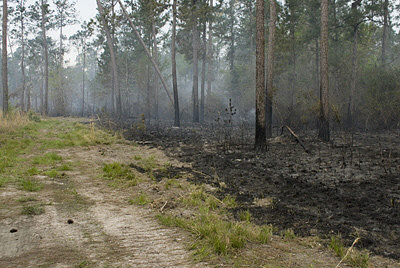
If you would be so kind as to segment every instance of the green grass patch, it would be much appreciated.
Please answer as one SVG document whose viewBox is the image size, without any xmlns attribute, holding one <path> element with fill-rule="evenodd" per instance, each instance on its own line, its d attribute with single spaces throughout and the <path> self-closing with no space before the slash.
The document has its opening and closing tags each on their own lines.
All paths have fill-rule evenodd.
<svg viewBox="0 0 400 268">
<path fill-rule="evenodd" d="M 239 213 L 239 218 L 242 222 L 243 221 L 250 223 L 251 221 L 251 214 L 249 210 L 245 210 L 247 211 L 243 211 Z"/>
<path fill-rule="evenodd" d="M 9 180 L 9 179 L 4 177 L 0 177 L 0 187 L 3 187 Z"/>
<path fill-rule="evenodd" d="M 258 226 L 250 222 L 251 215 L 249 211 L 244 211 L 242 221 L 229 220 L 227 208 L 236 206 L 235 198 L 228 196 L 222 201 L 212 195 L 205 192 L 203 187 L 196 186 L 192 186 L 186 196 L 180 198 L 180 202 L 194 210 L 194 217 L 186 218 L 162 214 L 157 215 L 157 218 L 162 225 L 177 227 L 187 230 L 196 236 L 196 239 L 192 246 L 195 256 L 200 260 L 212 255 L 229 255 L 244 247 L 248 242 L 261 243 L 266 243 L 270 240 L 273 230 L 271 225 Z"/>
<path fill-rule="evenodd" d="M 28 175 L 33 176 L 40 174 L 40 172 L 37 167 L 31 167 L 33 168 L 29 168 L 26 172 Z"/>
<path fill-rule="evenodd" d="M 49 177 L 51 178 L 55 178 L 59 177 L 59 172 L 58 174 L 57 170 L 52 169 L 47 171 L 44 173 L 44 174 Z"/>
<path fill-rule="evenodd" d="M 144 193 L 140 193 L 139 195 L 134 197 L 134 198 L 129 200 L 129 203 L 132 204 L 139 205 L 143 206 L 149 204 L 150 202 L 150 200 L 148 196 Z"/>
<path fill-rule="evenodd" d="M 21 189 L 27 191 L 32 192 L 41 190 L 43 187 L 44 186 L 40 183 L 34 180 L 30 179 L 21 179 L 20 181 L 20 185 Z"/>
<path fill-rule="evenodd" d="M 117 186 L 121 183 L 126 184 L 129 186 L 136 186 L 138 183 L 138 179 L 136 176 L 127 165 L 115 162 L 114 163 L 106 164 L 103 167 L 103 177 L 114 182 L 115 183 L 112 183 L 113 186 Z"/>
<path fill-rule="evenodd" d="M 23 215 L 40 215 L 44 213 L 45 211 L 45 209 L 40 205 L 29 205 L 27 206 L 23 206 L 21 213 Z"/>
<path fill-rule="evenodd" d="M 55 153 L 47 153 L 41 156 L 37 156 L 33 158 L 32 164 L 39 165 L 53 165 L 58 162 L 62 160 L 62 157 L 59 155 Z"/>
<path fill-rule="evenodd" d="M 192 219 L 188 219 L 174 216 L 161 214 L 157 215 L 157 219 L 161 224 L 172 227 L 178 227 L 189 231 L 197 237 L 196 242 L 193 243 L 192 248 L 199 259 L 203 259 L 211 254 L 223 255 L 227 255 L 235 252 L 235 250 L 242 248 L 249 242 L 267 243 L 272 235 L 272 226 L 259 226 L 238 222 L 233 222 L 222 219 L 220 215 L 203 211 L 199 215 Z"/>
<path fill-rule="evenodd" d="M 57 170 L 60 171 L 71 171 L 72 169 L 72 167 L 68 164 L 62 164 L 61 166 L 57 167 Z"/>
</svg>

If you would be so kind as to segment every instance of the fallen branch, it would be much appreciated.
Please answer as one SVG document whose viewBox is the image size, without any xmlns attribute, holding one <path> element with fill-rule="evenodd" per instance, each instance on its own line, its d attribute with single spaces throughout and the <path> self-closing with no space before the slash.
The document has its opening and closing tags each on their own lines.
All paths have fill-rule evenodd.
<svg viewBox="0 0 400 268">
<path fill-rule="evenodd" d="M 310 153 L 310 151 L 306 148 L 304 144 L 301 140 L 289 126 L 284 126 L 282 127 L 281 136 L 285 127 L 288 131 L 295 139 L 302 147 L 304 149 L 306 153 Z"/>
<path fill-rule="evenodd" d="M 161 208 L 160 207 L 160 212 L 163 212 L 163 210 L 167 204 L 168 202 L 167 200 Z"/>
<path fill-rule="evenodd" d="M 351 251 L 356 243 L 358 242 L 360 238 L 356 238 L 349 249 L 347 251 L 345 255 L 337 265 L 335 268 L 339 268 L 340 264 L 346 259 L 348 255 Z"/>
</svg>

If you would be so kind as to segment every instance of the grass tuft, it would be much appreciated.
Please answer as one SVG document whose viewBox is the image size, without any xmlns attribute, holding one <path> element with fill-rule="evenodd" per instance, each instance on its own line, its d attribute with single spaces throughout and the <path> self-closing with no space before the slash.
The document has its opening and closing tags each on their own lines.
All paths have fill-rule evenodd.
<svg viewBox="0 0 400 268">
<path fill-rule="evenodd" d="M 30 205 L 28 206 L 24 206 L 22 209 L 21 214 L 26 215 L 40 215 L 44 213 L 45 211 L 45 210 L 42 206 L 38 205 Z"/>
<path fill-rule="evenodd" d="M 129 203 L 132 204 L 139 205 L 143 206 L 148 204 L 149 202 L 150 204 L 150 200 L 148 196 L 144 193 L 140 193 L 140 194 L 132 199 L 129 200 Z"/>
<path fill-rule="evenodd" d="M 133 173 L 132 172 L 130 168 L 124 164 L 123 164 L 115 162 L 114 163 L 106 164 L 103 167 L 103 175 L 106 179 L 114 181 L 118 183 L 126 183 L 130 186 L 135 186 L 138 184 L 138 180 L 135 174 Z"/>
<path fill-rule="evenodd" d="M 21 179 L 20 184 L 21 188 L 26 191 L 32 192 L 41 190 L 43 186 L 42 185 L 42 184 L 33 180 L 29 179 Z"/>
</svg>

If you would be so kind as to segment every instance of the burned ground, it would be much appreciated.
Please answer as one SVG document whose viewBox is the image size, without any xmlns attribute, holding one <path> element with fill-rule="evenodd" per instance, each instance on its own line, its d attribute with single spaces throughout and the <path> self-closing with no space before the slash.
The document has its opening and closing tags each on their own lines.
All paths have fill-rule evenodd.
<svg viewBox="0 0 400 268">
<path fill-rule="evenodd" d="M 337 132 L 330 143 L 323 143 L 317 140 L 314 133 L 301 133 L 301 137 L 311 153 L 306 153 L 287 133 L 269 140 L 267 152 L 262 154 L 253 152 L 251 126 L 242 125 L 238 127 L 201 127 L 167 128 L 159 127 L 148 128 L 145 133 L 131 129 L 126 131 L 126 137 L 139 143 L 161 148 L 171 156 L 185 162 L 192 162 L 192 170 L 175 169 L 168 171 L 174 174 L 191 171 L 193 175 L 193 181 L 197 183 L 206 183 L 216 188 L 215 194 L 221 198 L 227 195 L 235 196 L 240 206 L 232 212 L 236 215 L 243 210 L 250 210 L 253 221 L 259 224 L 272 224 L 281 230 L 291 228 L 299 236 L 317 235 L 323 237 L 341 235 L 349 245 L 357 237 L 362 237 L 357 247 L 369 249 L 376 254 L 400 260 L 400 132 L 395 132 L 375 134 L 361 133 L 350 134 Z"/>
</svg>

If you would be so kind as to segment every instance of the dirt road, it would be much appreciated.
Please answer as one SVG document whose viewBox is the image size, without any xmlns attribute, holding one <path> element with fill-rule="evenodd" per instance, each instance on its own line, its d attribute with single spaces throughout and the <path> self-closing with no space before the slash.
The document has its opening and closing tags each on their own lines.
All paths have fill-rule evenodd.
<svg viewBox="0 0 400 268">
<path fill-rule="evenodd" d="M 0 214 L 0 267 L 186 267 L 193 267 L 189 252 L 185 249 L 186 241 L 185 235 L 177 230 L 164 228 L 155 221 L 149 210 L 128 203 L 130 191 L 125 189 L 117 189 L 107 186 L 105 181 L 97 177 L 102 163 L 128 159 L 139 152 L 132 152 L 133 147 L 121 145 L 115 145 L 112 152 L 105 152 L 97 147 L 85 148 L 73 148 L 56 151 L 66 162 L 70 162 L 75 167 L 70 171 L 66 171 L 59 177 L 35 176 L 44 186 L 40 192 L 27 193 L 15 187 L 10 186 L 0 192 L 1 207 Z M 44 208 L 44 213 L 40 215 L 20 215 L 20 209 L 21 205 L 29 202 L 39 204 Z"/>
</svg>

